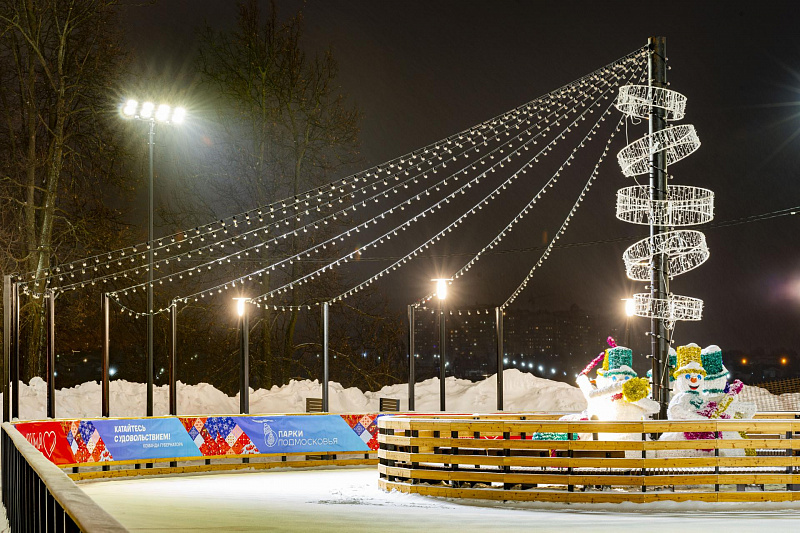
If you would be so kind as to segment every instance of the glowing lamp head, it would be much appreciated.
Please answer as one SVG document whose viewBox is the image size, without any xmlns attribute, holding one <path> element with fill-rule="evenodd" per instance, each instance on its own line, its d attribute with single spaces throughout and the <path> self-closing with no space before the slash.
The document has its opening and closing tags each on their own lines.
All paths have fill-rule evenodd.
<svg viewBox="0 0 800 533">
<path fill-rule="evenodd" d="M 137 100 L 129 99 L 125 104 L 122 111 L 123 115 L 130 118 L 135 116 L 138 104 Z"/>
<path fill-rule="evenodd" d="M 628 317 L 634 316 L 635 312 L 635 303 L 633 299 L 626 299 L 625 302 L 625 312 Z"/>
<path fill-rule="evenodd" d="M 144 119 L 148 119 L 152 117 L 155 106 L 152 102 L 143 102 L 140 112 L 140 117 Z"/>
<path fill-rule="evenodd" d="M 447 280 L 443 279 L 437 279 L 437 295 L 438 299 L 443 300 L 447 297 Z"/>
<path fill-rule="evenodd" d="M 237 306 L 237 312 L 239 317 L 243 317 L 245 310 L 245 299 L 243 298 L 236 298 Z"/>
<path fill-rule="evenodd" d="M 166 104 L 159 105 L 155 115 L 156 120 L 160 122 L 165 122 L 169 120 L 170 112 L 170 106 Z"/>
<path fill-rule="evenodd" d="M 174 109 L 172 116 L 172 122 L 175 124 L 180 124 L 184 121 L 186 114 L 186 109 L 182 107 L 178 107 Z"/>
</svg>

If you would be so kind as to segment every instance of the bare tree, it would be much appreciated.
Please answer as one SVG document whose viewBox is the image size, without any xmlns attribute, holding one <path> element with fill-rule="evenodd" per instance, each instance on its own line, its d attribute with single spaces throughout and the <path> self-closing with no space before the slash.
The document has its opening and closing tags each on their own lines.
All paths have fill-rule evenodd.
<svg viewBox="0 0 800 533">
<path fill-rule="evenodd" d="M 51 264 L 82 256 L 96 249 L 104 249 L 120 236 L 119 211 L 103 204 L 110 187 L 119 187 L 118 164 L 108 96 L 123 60 L 114 18 L 115 0 L 1 0 L 0 5 L 0 146 L 0 207 L 4 221 L 0 259 L 3 272 L 29 272 L 32 292 L 42 293 Z M 27 364 L 28 376 L 40 373 L 42 359 L 39 355 L 43 328 L 40 300 L 30 300 L 27 316 L 30 323 Z"/>
</svg>

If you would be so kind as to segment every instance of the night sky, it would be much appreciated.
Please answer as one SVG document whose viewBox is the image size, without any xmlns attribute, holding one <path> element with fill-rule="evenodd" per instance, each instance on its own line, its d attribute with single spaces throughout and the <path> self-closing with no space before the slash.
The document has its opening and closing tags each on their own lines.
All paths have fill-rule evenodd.
<svg viewBox="0 0 800 533">
<path fill-rule="evenodd" d="M 330 45 L 340 66 L 340 89 L 360 108 L 363 169 L 447 136 L 553 90 L 646 44 L 648 35 L 667 37 L 671 88 L 688 96 L 686 123 L 695 125 L 703 145 L 694 155 L 670 167 L 674 183 L 706 187 L 716 192 L 716 218 L 710 227 L 697 227 L 705 232 L 712 258 L 699 268 L 673 280 L 675 293 L 704 299 L 704 321 L 676 326 L 676 343 L 719 344 L 723 349 L 800 348 L 800 253 L 797 236 L 800 214 L 719 227 L 713 225 L 800 205 L 800 19 L 796 2 L 664 2 L 662 10 L 642 2 L 449 2 L 428 0 L 395 2 L 339 1 L 277 2 L 285 16 L 304 6 L 307 48 L 319 51 Z M 561 243 L 582 243 L 629 237 L 629 241 L 557 249 L 519 300 L 521 306 L 560 310 L 574 303 L 595 313 L 623 315 L 620 299 L 644 290 L 644 285 L 626 280 L 621 254 L 632 241 L 646 236 L 646 228 L 619 222 L 614 216 L 615 190 L 634 183 L 623 176 L 612 156 Z M 123 19 L 137 69 L 165 80 L 173 93 L 191 85 L 196 29 L 207 21 L 220 30 L 232 25 L 237 14 L 233 2 L 213 0 L 162 0 L 151 6 L 125 8 Z M 511 252 L 488 257 L 456 291 L 465 305 L 496 305 L 509 295 L 541 253 L 525 249 L 541 246 L 543 231 L 553 236 L 568 208 L 551 206 L 519 229 L 502 247 Z M 429 279 L 461 265 L 462 258 L 447 257 L 452 251 L 478 250 L 478 242 L 465 238 L 451 249 L 445 246 L 378 286 L 400 307 L 430 292 Z M 582 186 L 594 161 L 577 166 L 574 183 Z M 634 334 L 643 339 L 650 321 L 634 318 Z M 492 213 L 500 227 L 507 222 L 503 208 Z M 644 134 L 646 125 L 628 131 L 631 141 Z M 615 140 L 612 155 L 625 145 L 624 136 Z M 561 206 L 572 203 L 573 192 L 566 192 Z"/>
</svg>

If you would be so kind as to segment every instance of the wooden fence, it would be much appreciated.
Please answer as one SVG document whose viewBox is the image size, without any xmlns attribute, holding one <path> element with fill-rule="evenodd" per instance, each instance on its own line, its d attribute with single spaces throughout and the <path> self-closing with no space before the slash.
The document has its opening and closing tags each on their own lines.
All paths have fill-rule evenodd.
<svg viewBox="0 0 800 533">
<path fill-rule="evenodd" d="M 510 415 L 475 417 L 423 418 L 407 416 L 384 417 L 379 420 L 379 459 L 380 485 L 383 489 L 445 497 L 480 499 L 558 502 L 645 502 L 669 500 L 728 501 L 800 501 L 800 422 L 793 413 L 759 414 L 758 420 L 736 421 L 664 421 L 616 422 L 547 420 L 547 415 Z M 666 432 L 699 434 L 707 438 L 697 440 L 654 440 Z"/>
</svg>

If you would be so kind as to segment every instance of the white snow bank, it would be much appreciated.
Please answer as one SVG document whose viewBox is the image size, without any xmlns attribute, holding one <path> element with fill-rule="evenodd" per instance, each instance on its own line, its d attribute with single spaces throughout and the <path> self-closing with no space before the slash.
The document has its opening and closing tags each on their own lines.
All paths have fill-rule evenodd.
<svg viewBox="0 0 800 533">
<path fill-rule="evenodd" d="M 579 412 L 586 408 L 584 397 L 578 388 L 562 382 L 553 381 L 514 369 L 504 370 L 504 410 L 508 412 Z M 305 411 L 305 399 L 309 397 L 321 398 L 321 384 L 317 381 L 304 380 L 266 389 L 250 390 L 250 409 L 251 413 L 296 413 Z M 496 375 L 482 381 L 474 382 L 450 377 L 446 379 L 446 405 L 448 411 L 463 413 L 488 413 L 496 411 Z M 408 384 L 391 385 L 374 392 L 363 392 L 357 388 L 345 388 L 336 382 L 330 382 L 330 407 L 332 412 L 343 413 L 376 412 L 381 397 L 399 399 L 402 411 L 408 407 Z M 233 414 L 239 411 L 238 395 L 231 397 L 207 383 L 188 385 L 178 382 L 178 413 L 182 415 L 199 414 Z M 101 388 L 98 382 L 87 382 L 72 388 L 56 390 L 56 414 L 58 418 L 100 417 Z M 119 380 L 111 381 L 110 415 L 121 417 L 145 416 L 146 388 L 144 384 Z M 31 380 L 29 385 L 20 383 L 20 418 L 30 420 L 45 418 L 46 383 L 38 377 Z M 773 395 L 764 389 L 747 386 L 743 393 L 747 401 L 756 401 L 759 410 L 798 410 L 800 394 Z M 433 378 L 417 383 L 415 388 L 416 412 L 439 412 L 439 379 Z M 168 414 L 168 386 L 154 388 L 154 410 L 156 415 Z"/>
<path fill-rule="evenodd" d="M 580 390 L 566 383 L 548 380 L 514 369 L 504 371 L 504 409 L 509 412 L 546 411 L 582 411 L 586 405 Z M 305 411 L 305 398 L 322 396 L 320 381 L 303 380 L 267 389 L 250 390 L 250 413 L 296 413 Z M 446 379 L 446 399 L 448 412 L 496 412 L 496 376 L 492 376 L 483 381 L 473 382 L 452 377 Z M 380 397 L 400 399 L 402 411 L 408 407 L 408 384 L 391 385 L 374 392 L 363 392 L 357 388 L 345 388 L 335 382 L 330 382 L 330 407 L 332 412 L 342 413 L 377 412 Z M 194 414 L 230 414 L 239 412 L 238 394 L 232 397 L 206 383 L 188 385 L 178 382 L 178 413 L 183 415 Z M 87 382 L 72 388 L 56 390 L 56 414 L 58 418 L 100 417 L 101 388 L 98 382 Z M 115 379 L 110 385 L 110 415 L 120 417 L 145 415 L 146 388 L 144 384 Z M 30 420 L 46 418 L 46 383 L 39 377 L 32 379 L 29 385 L 20 383 L 20 418 Z M 439 379 L 433 378 L 415 384 L 416 412 L 439 412 Z M 154 387 L 154 411 L 156 415 L 168 414 L 168 386 Z"/>
</svg>

